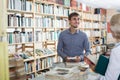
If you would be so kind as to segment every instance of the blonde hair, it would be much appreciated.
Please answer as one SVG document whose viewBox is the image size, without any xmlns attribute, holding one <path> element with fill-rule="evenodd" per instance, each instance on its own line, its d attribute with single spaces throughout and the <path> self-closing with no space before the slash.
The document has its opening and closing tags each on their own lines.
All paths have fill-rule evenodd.
<svg viewBox="0 0 120 80">
<path fill-rule="evenodd" d="M 110 28 L 113 36 L 116 40 L 118 42 L 120 42 L 120 14 L 116 14 L 114 15 L 113 15 L 110 21 L 110 26 L 111 24 Z"/>
</svg>

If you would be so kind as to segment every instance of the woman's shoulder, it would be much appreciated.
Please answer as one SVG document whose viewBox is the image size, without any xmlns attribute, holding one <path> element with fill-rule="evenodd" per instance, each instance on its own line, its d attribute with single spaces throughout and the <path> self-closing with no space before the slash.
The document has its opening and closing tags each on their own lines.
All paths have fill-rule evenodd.
<svg viewBox="0 0 120 80">
<path fill-rule="evenodd" d="M 120 44 L 119 46 L 115 46 L 112 50 L 113 53 L 114 51 L 114 54 L 120 54 Z"/>
</svg>

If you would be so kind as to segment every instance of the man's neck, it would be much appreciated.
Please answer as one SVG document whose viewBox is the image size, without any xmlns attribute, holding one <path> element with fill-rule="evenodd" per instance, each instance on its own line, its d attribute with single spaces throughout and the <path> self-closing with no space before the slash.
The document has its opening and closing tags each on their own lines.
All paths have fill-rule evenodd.
<svg viewBox="0 0 120 80">
<path fill-rule="evenodd" d="M 77 32 L 77 28 L 70 27 L 70 32 L 73 34 Z"/>
</svg>

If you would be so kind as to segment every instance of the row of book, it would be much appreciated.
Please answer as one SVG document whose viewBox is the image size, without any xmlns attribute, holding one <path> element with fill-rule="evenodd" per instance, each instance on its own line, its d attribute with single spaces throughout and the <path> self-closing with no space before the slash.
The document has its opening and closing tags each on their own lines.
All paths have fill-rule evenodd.
<svg viewBox="0 0 120 80">
<path fill-rule="evenodd" d="M 8 32 L 7 37 L 9 44 L 16 43 L 20 43 L 33 42 L 33 33 L 31 32 L 26 32 L 22 33 L 24 32 L 12 33 L 13 32 L 9 33 Z M 54 41 L 58 40 L 59 35 L 61 31 L 60 30 L 54 31 L 55 30 L 51 31 L 53 30 L 45 32 L 40 31 L 36 31 L 35 35 L 36 33 L 35 37 L 36 35 L 35 40 L 37 42 L 42 42 L 47 40 L 50 41 Z M 90 36 L 96 37 L 101 36 L 101 32 L 98 30 L 96 30 L 92 31 L 88 30 L 83 31 L 86 33 L 88 37 L 92 37 Z M 103 32 L 102 32 L 104 36 L 107 35 Z"/>
<path fill-rule="evenodd" d="M 42 17 L 37 17 L 36 20 L 36 27 L 41 27 L 45 28 L 43 27 L 50 28 L 48 27 L 56 28 L 63 27 L 67 27 L 68 25 L 68 21 L 65 19 L 56 18 L 56 20 L 55 20 L 52 18 L 44 17 L 40 18 Z"/>
<path fill-rule="evenodd" d="M 55 25 L 54 26 L 55 20 L 54 19 L 49 17 L 45 17 L 39 16 L 40 17 L 35 17 L 35 26 L 40 28 L 44 27 L 48 28 L 46 27 L 54 27 Z"/>
<path fill-rule="evenodd" d="M 7 0 L 8 2 L 7 1 L 8 5 L 8 9 L 20 10 L 21 12 L 21 10 L 26 11 L 32 11 L 32 1 L 24 0 Z M 18 7 L 18 5 L 19 5 L 19 6 Z"/>
<path fill-rule="evenodd" d="M 84 13 L 82 16 L 83 19 L 91 20 L 96 21 L 100 21 L 102 16 L 99 14 L 94 14 L 88 13 Z"/>
<path fill-rule="evenodd" d="M 101 37 L 101 32 L 98 30 L 94 30 L 96 31 L 92 31 L 91 33 L 93 37 Z"/>
<path fill-rule="evenodd" d="M 68 20 L 64 19 L 57 18 L 55 22 L 56 29 L 57 28 L 67 28 L 69 25 Z"/>
<path fill-rule="evenodd" d="M 33 25 L 33 18 L 29 17 L 22 16 L 21 14 L 8 14 L 8 28 L 9 26 L 12 27 L 14 26 L 19 27 L 24 27 L 22 26 L 28 27 L 32 27 Z"/>
<path fill-rule="evenodd" d="M 86 28 L 94 28 L 92 29 L 96 28 L 100 28 L 100 23 L 96 22 L 92 22 L 94 23 L 87 21 L 82 21 L 81 25 L 82 24 L 83 25 L 80 27 Z"/>
<path fill-rule="evenodd" d="M 39 3 L 35 3 L 35 11 L 36 13 L 47 14 L 52 14 L 60 16 L 68 16 L 69 12 L 69 9 L 65 8 L 61 6 L 55 6 L 55 8 L 53 4 L 51 4 Z"/>
<path fill-rule="evenodd" d="M 55 2 L 55 3 L 67 6 L 68 7 L 70 7 L 77 8 L 84 11 L 91 11 L 91 7 L 89 7 L 85 4 L 81 3 L 76 0 L 45 0 L 48 1 Z"/>
<path fill-rule="evenodd" d="M 7 35 L 7 40 L 9 44 L 16 43 L 24 43 L 33 42 L 33 33 L 31 32 L 25 31 L 27 32 L 23 32 L 17 31 L 18 32 L 13 31 L 15 32 L 9 32 Z M 48 40 L 49 41 L 54 41 L 58 40 L 59 35 L 61 31 L 59 30 L 56 31 L 52 30 L 50 31 L 45 32 L 41 31 L 35 31 L 35 41 L 38 42 L 43 42 Z"/>
<path fill-rule="evenodd" d="M 55 57 L 46 57 L 48 58 L 41 59 L 37 59 L 36 64 L 36 70 L 38 71 L 46 69 L 52 67 L 52 65 L 55 61 Z"/>
<path fill-rule="evenodd" d="M 100 22 L 92 22 L 86 21 L 82 21 L 81 24 L 81 28 L 87 29 L 85 28 L 98 29 L 106 29 L 106 22 L 98 23 Z"/>
<path fill-rule="evenodd" d="M 33 2 L 28 0 L 16 0 L 18 1 L 14 0 L 8 0 L 8 9 L 21 10 L 28 11 L 32 11 L 32 8 Z M 89 11 L 92 9 L 84 4 L 77 2 L 77 0 L 57 0 L 55 1 L 51 0 L 47 0 L 50 1 L 55 2 L 55 3 L 67 6 L 68 7 L 72 7 L 82 9 L 85 11 Z M 41 5 L 41 9 L 39 11 L 48 11 L 46 12 L 50 11 L 47 9 L 47 10 L 44 9 L 46 8 L 48 7 L 47 6 L 46 4 L 42 3 L 42 1 L 40 2 L 43 6 L 44 4 L 46 7 L 44 7 L 44 8 L 43 10 Z M 36 11 L 39 7 L 38 8 L 38 3 L 36 0 L 35 5 L 35 9 Z M 53 6 L 51 7 L 52 6 L 48 6 L 51 11 L 53 8 Z"/>
<path fill-rule="evenodd" d="M 88 37 L 101 37 L 101 32 L 99 30 L 93 31 L 87 30 L 82 31 L 86 33 Z"/>
<path fill-rule="evenodd" d="M 52 54 L 54 53 L 54 50 L 51 48 L 38 48 L 40 49 L 35 49 L 36 56 L 42 56 Z"/>
<path fill-rule="evenodd" d="M 52 2 L 63 5 L 70 7 L 70 0 L 44 0 L 47 1 Z"/>
<path fill-rule="evenodd" d="M 46 32 L 36 31 L 36 41 L 38 42 L 42 42 L 48 40 L 48 41 L 52 41 L 53 39 L 53 41 L 58 40 L 59 34 L 60 34 L 60 30 L 56 31 L 52 31 Z M 42 36 L 42 37 L 41 38 L 41 36 Z"/>
<path fill-rule="evenodd" d="M 64 13 L 68 15 L 69 10 L 64 9 L 66 10 L 62 9 L 64 7 L 60 7 L 56 6 L 56 8 L 54 11 L 54 6 L 52 4 L 48 4 L 42 3 L 42 0 L 41 3 L 35 2 L 35 11 L 41 12 L 42 13 L 46 13 L 53 14 L 55 10 L 55 12 L 57 12 L 57 10 L 60 15 L 60 13 L 64 14 Z M 16 0 L 18 1 L 14 0 L 8 0 L 8 9 L 22 10 L 27 11 L 32 11 L 32 6 L 33 2 L 32 1 L 24 0 Z M 73 7 L 78 7 L 84 11 L 91 11 L 91 8 L 82 3 L 77 2 L 77 0 L 56 0 L 55 2 L 59 4 L 60 2 L 62 5 L 66 5 L 67 7 L 67 5 Z M 95 10 L 95 14 L 105 14 L 105 10 L 97 9 Z M 60 12 L 58 11 L 62 11 L 63 12 Z"/>
<path fill-rule="evenodd" d="M 66 19 L 62 19 L 58 18 L 55 20 L 53 18 L 49 17 L 45 17 L 39 16 L 40 17 L 35 17 L 35 26 L 38 27 L 42 27 L 40 28 L 45 27 L 47 28 L 50 27 L 56 28 L 55 27 L 57 28 L 62 27 L 67 27 L 68 25 L 68 21 Z M 14 14 L 9 14 L 8 17 L 8 26 L 13 26 L 18 27 L 16 26 L 20 27 L 24 27 L 22 26 L 28 27 L 32 27 L 33 25 L 33 19 L 28 17 L 25 17 Z M 83 27 L 84 25 L 84 28 L 93 28 L 91 27 L 95 28 L 98 28 L 100 26 L 99 23 L 95 22 L 92 24 L 91 22 L 87 22 L 83 21 L 82 24 Z M 106 26 L 106 24 L 104 23 L 101 25 Z"/>
<path fill-rule="evenodd" d="M 54 8 L 56 9 L 54 11 L 56 12 L 53 14 L 60 16 L 68 16 L 69 12 L 69 9 L 58 6 Z"/>
<path fill-rule="evenodd" d="M 64 27 L 68 26 L 68 21 L 65 19 L 61 19 L 58 17 L 55 21 L 53 17 L 49 17 L 41 16 L 38 17 L 39 16 L 35 17 L 35 26 L 38 27 L 42 27 L 40 28 L 45 27 L 54 27 L 52 28 L 59 27 Z M 21 14 L 9 14 L 8 17 L 8 27 L 33 27 L 33 22 L 34 24 L 33 20 L 34 19 L 30 17 L 26 17 L 19 15 Z"/>
<path fill-rule="evenodd" d="M 33 33 L 31 32 L 24 32 L 14 31 L 16 32 L 11 32 L 7 34 L 7 39 L 9 40 L 7 40 L 9 44 L 15 43 L 19 43 L 32 42 L 33 40 Z"/>
<path fill-rule="evenodd" d="M 89 7 L 84 4 L 80 3 L 76 0 L 56 0 L 56 3 L 59 4 L 64 5 L 70 7 L 76 8 L 86 11 L 91 11 L 91 8 Z M 49 1 L 51 0 L 47 0 Z M 52 1 L 53 1 L 54 0 L 52 0 Z M 54 1 L 55 3 L 55 0 Z"/>
<path fill-rule="evenodd" d="M 35 53 L 34 55 L 33 51 L 28 50 L 24 51 L 13 52 L 8 55 L 14 55 L 14 53 L 18 55 L 23 59 L 26 61 L 25 62 L 33 60 L 35 59 L 33 59 L 35 54 L 37 57 L 53 54 L 54 52 L 55 51 L 51 48 L 42 48 L 40 49 L 35 49 Z M 25 59 L 29 59 L 31 60 L 27 60 L 27 61 Z"/>
<path fill-rule="evenodd" d="M 50 4 L 45 4 L 39 3 L 35 3 L 35 12 L 43 13 L 48 14 L 54 14 L 54 5 Z"/>
</svg>

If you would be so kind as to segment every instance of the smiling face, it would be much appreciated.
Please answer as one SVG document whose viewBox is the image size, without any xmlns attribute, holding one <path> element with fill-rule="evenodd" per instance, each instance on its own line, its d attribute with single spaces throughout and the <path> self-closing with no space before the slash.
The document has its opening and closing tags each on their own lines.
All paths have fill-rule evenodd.
<svg viewBox="0 0 120 80">
<path fill-rule="evenodd" d="M 80 17 L 78 16 L 72 16 L 70 20 L 69 21 L 70 26 L 73 28 L 78 28 L 78 27 L 80 23 Z"/>
</svg>

